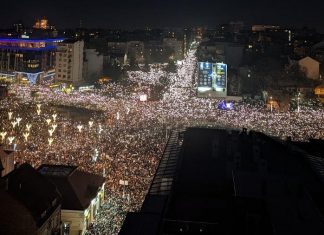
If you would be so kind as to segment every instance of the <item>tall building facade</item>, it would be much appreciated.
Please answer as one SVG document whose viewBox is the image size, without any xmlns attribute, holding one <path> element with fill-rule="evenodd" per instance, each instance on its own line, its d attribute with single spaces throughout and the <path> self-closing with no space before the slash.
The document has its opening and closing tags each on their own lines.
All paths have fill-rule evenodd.
<svg viewBox="0 0 324 235">
<path fill-rule="evenodd" d="M 83 62 L 84 42 L 75 40 L 67 39 L 60 43 L 57 48 L 56 57 L 56 68 L 55 66 L 56 71 L 55 80 L 57 81 L 76 84 L 80 84 L 83 80 Z"/>
<path fill-rule="evenodd" d="M 49 77 L 54 76 L 55 58 L 55 51 L 58 43 L 64 40 L 62 39 L 32 39 L 10 38 L 0 38 L 0 79 L 4 79 L 15 80 L 20 81 L 25 80 L 32 84 L 34 84 L 38 81 Z"/>
</svg>

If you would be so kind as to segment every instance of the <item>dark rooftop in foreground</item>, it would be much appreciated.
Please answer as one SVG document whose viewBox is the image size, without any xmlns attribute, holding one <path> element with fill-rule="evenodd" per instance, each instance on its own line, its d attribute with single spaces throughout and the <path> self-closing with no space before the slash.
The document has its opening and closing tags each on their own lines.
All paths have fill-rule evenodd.
<svg viewBox="0 0 324 235">
<path fill-rule="evenodd" d="M 88 208 L 90 204 L 92 199 L 96 196 L 98 191 L 102 186 L 105 180 L 102 176 L 79 170 L 77 166 L 57 165 L 51 165 L 43 164 L 36 170 L 44 176 L 55 185 L 58 189 L 62 196 L 62 209 L 73 210 L 84 210 Z"/>
<path fill-rule="evenodd" d="M 270 234 L 279 235 L 295 234 L 324 234 L 324 187 L 323 182 L 324 163 L 323 159 L 307 154 L 289 142 L 284 142 L 253 131 L 246 131 L 200 128 L 189 128 L 183 132 L 173 132 L 170 138 L 151 186 L 140 211 L 128 214 L 120 233 L 136 235 L 155 234 Z"/>
</svg>

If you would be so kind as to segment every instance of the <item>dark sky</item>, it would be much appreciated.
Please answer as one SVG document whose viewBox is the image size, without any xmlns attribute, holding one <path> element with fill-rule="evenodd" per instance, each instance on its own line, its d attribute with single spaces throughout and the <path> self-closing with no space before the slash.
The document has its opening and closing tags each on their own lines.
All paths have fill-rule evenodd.
<svg viewBox="0 0 324 235">
<path fill-rule="evenodd" d="M 81 18 L 85 27 L 120 28 L 165 27 L 182 27 L 202 25 L 214 26 L 221 23 L 225 23 L 231 20 L 241 20 L 249 23 L 262 24 L 270 24 L 293 25 L 300 27 L 306 25 L 311 27 L 315 27 L 320 31 L 324 31 L 324 0 L 308 0 L 303 2 L 296 0 L 226 0 L 222 1 L 218 0 L 85 0 L 53 0 L 49 1 L 43 0 L 6 0 L 1 4 L 0 27 L 6 27 L 10 25 L 18 19 L 22 19 L 26 25 L 31 25 L 37 17 L 46 16 L 51 24 L 55 25 L 59 28 L 78 27 Z"/>
</svg>

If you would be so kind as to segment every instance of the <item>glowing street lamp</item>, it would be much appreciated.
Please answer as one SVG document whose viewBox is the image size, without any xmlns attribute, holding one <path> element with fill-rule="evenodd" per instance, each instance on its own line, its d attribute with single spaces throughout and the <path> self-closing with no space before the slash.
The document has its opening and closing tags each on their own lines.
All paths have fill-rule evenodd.
<svg viewBox="0 0 324 235">
<path fill-rule="evenodd" d="M 54 131 L 54 129 L 50 129 L 48 130 L 50 137 L 53 135 Z"/>
<path fill-rule="evenodd" d="M 270 96 L 270 107 L 271 113 L 273 109 L 273 105 L 272 96 Z"/>
<path fill-rule="evenodd" d="M 18 127 L 20 123 L 22 119 L 23 118 L 18 117 L 17 116 L 16 120 Z"/>
<path fill-rule="evenodd" d="M 14 129 L 17 124 L 17 121 L 12 121 L 11 123 L 13 127 Z"/>
<path fill-rule="evenodd" d="M 98 131 L 100 135 L 103 130 L 101 124 L 99 124 L 99 130 Z"/>
<path fill-rule="evenodd" d="M 120 115 L 119 112 L 117 112 L 116 117 L 117 121 L 118 120 L 120 119 Z"/>
<path fill-rule="evenodd" d="M 53 138 L 48 138 L 48 142 L 49 146 L 51 146 L 54 140 Z"/>
<path fill-rule="evenodd" d="M 37 104 L 37 109 L 40 110 L 41 106 L 41 104 Z"/>
<path fill-rule="evenodd" d="M 47 124 L 50 125 L 51 121 L 51 119 L 46 119 Z"/>
<path fill-rule="evenodd" d="M 297 112 L 301 111 L 300 110 L 300 92 L 298 92 L 297 103 Z"/>
<path fill-rule="evenodd" d="M 10 136 L 9 138 L 8 136 L 9 145 L 10 145 L 14 142 L 12 141 L 16 138 L 14 136 Z"/>
<path fill-rule="evenodd" d="M 88 124 L 89 124 L 89 128 L 91 128 L 92 127 L 94 122 L 93 121 L 89 121 Z"/>
<path fill-rule="evenodd" d="M 83 125 L 78 125 L 77 128 L 79 132 L 81 132 L 83 127 Z"/>
<path fill-rule="evenodd" d="M 28 132 L 29 132 L 32 125 L 30 124 L 26 124 L 26 128 Z"/>
<path fill-rule="evenodd" d="M 57 114 L 56 113 L 52 115 L 53 119 L 53 122 L 57 121 L 56 120 Z"/>
<path fill-rule="evenodd" d="M 2 141 L 5 140 L 5 136 L 7 135 L 7 132 L 0 132 L 1 139 Z"/>
<path fill-rule="evenodd" d="M 23 132 L 23 135 L 25 139 L 26 143 L 27 141 L 29 136 L 29 132 L 25 132 L 24 134 Z"/>
<path fill-rule="evenodd" d="M 37 112 L 38 117 L 41 113 L 41 110 L 39 108 L 37 111 Z"/>
<path fill-rule="evenodd" d="M 8 117 L 10 121 L 12 118 L 13 112 L 9 111 L 8 113 Z"/>
<path fill-rule="evenodd" d="M 97 161 L 99 154 L 99 153 L 98 149 L 95 149 L 94 154 L 92 157 L 92 159 L 95 163 Z"/>
<path fill-rule="evenodd" d="M 57 127 L 57 124 L 52 124 L 53 131 L 55 131 Z"/>
</svg>

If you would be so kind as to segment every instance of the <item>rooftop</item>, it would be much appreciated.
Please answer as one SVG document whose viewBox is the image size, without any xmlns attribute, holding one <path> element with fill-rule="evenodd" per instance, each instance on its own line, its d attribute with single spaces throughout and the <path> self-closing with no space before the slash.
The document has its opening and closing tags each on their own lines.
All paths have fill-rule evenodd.
<svg viewBox="0 0 324 235">
<path fill-rule="evenodd" d="M 324 168 L 324 162 L 316 159 L 296 150 L 288 143 L 277 140 L 257 132 L 219 129 L 199 128 L 188 128 L 184 133 L 183 142 L 176 158 L 176 170 L 174 175 L 168 175 L 161 187 L 165 184 L 166 179 L 172 183 L 171 189 L 166 193 L 158 195 L 151 192 L 147 195 L 140 212 L 128 216 L 122 229 L 121 234 L 218 234 L 316 234 L 324 231 L 324 223 L 322 219 L 324 212 L 324 182 L 319 171 Z M 160 167 L 171 169 L 164 164 L 160 165 L 156 173 L 161 177 Z M 149 228 L 145 224 L 149 217 L 151 221 Z"/>
</svg>

